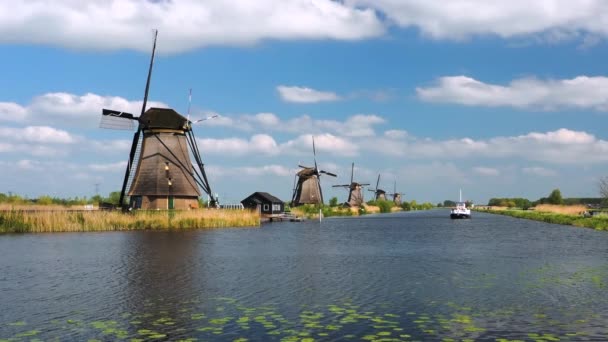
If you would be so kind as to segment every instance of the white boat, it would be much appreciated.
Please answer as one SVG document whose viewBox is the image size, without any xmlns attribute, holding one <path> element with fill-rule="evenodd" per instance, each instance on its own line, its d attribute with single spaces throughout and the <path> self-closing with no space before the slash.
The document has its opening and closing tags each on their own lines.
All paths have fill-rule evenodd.
<svg viewBox="0 0 608 342">
<path fill-rule="evenodd" d="M 460 197 L 459 202 L 456 203 L 456 207 L 452 209 L 451 208 L 450 217 L 452 219 L 467 219 L 471 217 L 471 212 L 469 211 L 471 210 L 466 207 L 466 203 L 462 201 L 462 193 L 460 189 Z"/>
</svg>

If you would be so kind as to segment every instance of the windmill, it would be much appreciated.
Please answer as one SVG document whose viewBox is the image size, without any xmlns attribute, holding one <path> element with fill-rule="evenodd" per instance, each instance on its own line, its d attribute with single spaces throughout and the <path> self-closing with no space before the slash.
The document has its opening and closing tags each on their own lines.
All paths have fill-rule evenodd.
<svg viewBox="0 0 608 342">
<path fill-rule="evenodd" d="M 314 167 L 310 167 L 299 165 L 298 166 L 303 169 L 296 173 L 294 180 L 294 186 L 292 198 L 292 206 L 297 206 L 305 204 L 324 204 L 323 199 L 322 190 L 320 184 L 320 178 L 321 174 L 325 174 L 329 176 L 335 177 L 338 175 L 323 170 L 319 170 L 316 159 L 316 150 L 313 136 L 312 141 L 313 149 Z"/>
<path fill-rule="evenodd" d="M 349 189 L 349 194 L 348 199 L 345 205 L 353 207 L 362 205 L 364 201 L 363 199 L 363 195 L 361 190 L 363 186 L 367 186 L 371 184 L 367 183 L 359 183 L 354 181 L 354 163 L 352 163 L 351 172 L 351 180 L 350 184 L 340 185 L 333 185 L 333 187 L 341 187 Z"/>
<path fill-rule="evenodd" d="M 386 200 L 386 193 L 384 190 L 380 189 L 379 190 L 380 175 L 379 173 L 378 177 L 376 187 L 375 189 L 367 189 L 370 191 L 374 192 L 375 196 L 375 200 Z"/>
<path fill-rule="evenodd" d="M 211 207 L 217 204 L 212 193 L 192 128 L 192 122 L 172 109 L 162 108 L 146 108 L 154 59 L 158 30 L 154 33 L 154 41 L 140 116 L 116 110 L 102 109 L 101 128 L 133 130 L 136 122 L 138 126 L 134 134 L 121 190 L 119 202 L 122 208 L 145 209 L 180 209 L 197 208 L 201 189 L 211 197 Z M 191 163 L 190 154 L 195 158 L 196 167 Z M 125 198 L 128 194 L 131 202 L 126 206 Z"/>
<path fill-rule="evenodd" d="M 401 205 L 402 197 L 403 193 L 397 193 L 396 186 L 396 181 L 395 179 L 394 185 L 394 189 L 393 193 L 388 194 L 388 195 L 393 197 L 393 201 L 397 206 Z"/>
</svg>

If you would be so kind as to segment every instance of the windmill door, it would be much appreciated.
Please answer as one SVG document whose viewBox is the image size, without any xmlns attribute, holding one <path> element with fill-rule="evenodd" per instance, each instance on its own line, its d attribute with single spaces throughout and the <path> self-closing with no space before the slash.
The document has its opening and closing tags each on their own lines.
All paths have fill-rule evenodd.
<svg viewBox="0 0 608 342">
<path fill-rule="evenodd" d="M 174 198 L 173 196 L 169 196 L 168 199 L 168 209 L 174 209 Z"/>
</svg>

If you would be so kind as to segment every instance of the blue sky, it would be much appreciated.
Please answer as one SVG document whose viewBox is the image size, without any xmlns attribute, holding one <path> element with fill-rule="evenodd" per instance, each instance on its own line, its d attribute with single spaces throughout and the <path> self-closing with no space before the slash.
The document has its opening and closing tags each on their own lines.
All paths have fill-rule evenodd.
<svg viewBox="0 0 608 342">
<path fill-rule="evenodd" d="M 147 1 L 143 0 L 27 2 L 17 3 L 0 0 L 0 162 L 0 192 L 14 192 L 29 196 L 92 196 L 98 183 L 101 195 L 120 188 L 132 132 L 98 129 L 101 108 L 121 109 L 139 113 L 152 41 L 152 28 L 159 28 L 158 51 L 150 92 L 151 105 L 166 106 L 186 114 L 189 88 L 193 89 L 192 118 L 220 115 L 194 127 L 212 186 L 222 202 L 237 202 L 253 191 L 267 191 L 289 201 L 297 164 L 312 164 L 310 135 L 315 135 L 319 166 L 340 176 L 321 178 L 325 197 L 346 198 L 346 191 L 330 187 L 348 182 L 351 162 L 356 164 L 355 179 L 372 183 L 381 172 L 381 188 L 392 190 L 394 180 L 406 199 L 435 202 L 456 198 L 461 187 L 466 198 L 482 204 L 492 197 L 525 197 L 536 200 L 559 187 L 565 197 L 598 197 L 597 180 L 608 173 L 608 139 L 606 135 L 608 103 L 607 57 L 608 5 L 598 0 L 577 4 L 566 0 L 522 1 L 480 1 L 349 0 L 233 1 Z"/>
</svg>

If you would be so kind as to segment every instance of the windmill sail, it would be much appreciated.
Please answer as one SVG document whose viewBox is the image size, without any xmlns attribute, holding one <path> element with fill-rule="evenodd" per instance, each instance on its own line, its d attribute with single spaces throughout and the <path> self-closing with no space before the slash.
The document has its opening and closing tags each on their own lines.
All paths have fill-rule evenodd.
<svg viewBox="0 0 608 342">
<path fill-rule="evenodd" d="M 394 188 L 393 193 L 387 195 L 392 196 L 393 200 L 393 201 L 396 205 L 400 206 L 402 201 L 402 195 L 405 195 L 402 193 L 398 193 L 396 189 L 396 179 L 394 183 Z"/>
<path fill-rule="evenodd" d="M 129 208 L 137 209 L 185 209 L 198 207 L 198 199 L 201 194 L 200 188 L 211 197 L 211 205 L 215 205 L 216 201 L 206 176 L 203 163 L 192 130 L 192 126 L 190 120 L 172 109 L 160 108 L 154 108 L 146 109 L 155 54 L 157 34 L 155 30 L 154 41 L 140 117 L 136 117 L 132 114 L 115 110 L 103 109 L 102 114 L 102 121 L 111 122 L 110 126 L 124 127 L 122 122 L 138 123 L 137 129 L 134 135 L 121 191 L 120 202 L 123 209 L 127 207 L 124 200 L 126 196 L 130 196 Z M 195 158 L 196 166 L 191 161 L 191 155 Z"/>
<path fill-rule="evenodd" d="M 364 200 L 362 191 L 362 187 L 370 185 L 369 183 L 361 183 L 354 181 L 354 163 L 352 163 L 351 170 L 351 184 L 335 185 L 332 187 L 339 187 L 348 188 L 349 192 L 348 198 L 345 204 L 346 206 L 355 207 L 363 206 Z"/>
<path fill-rule="evenodd" d="M 316 148 L 313 136 L 312 140 L 314 167 L 310 167 L 299 165 L 299 167 L 303 169 L 296 173 L 297 181 L 294 187 L 292 198 L 292 205 L 297 206 L 305 204 L 322 204 L 324 203 L 321 185 L 320 184 L 320 178 L 321 174 L 325 174 L 329 176 L 336 177 L 336 174 L 323 170 L 319 170 L 316 158 Z"/>
<path fill-rule="evenodd" d="M 380 178 L 381 175 L 379 173 L 377 180 L 376 188 L 374 189 L 370 189 L 368 190 L 374 192 L 375 200 L 386 200 L 386 191 L 383 190 L 379 188 Z"/>
</svg>

